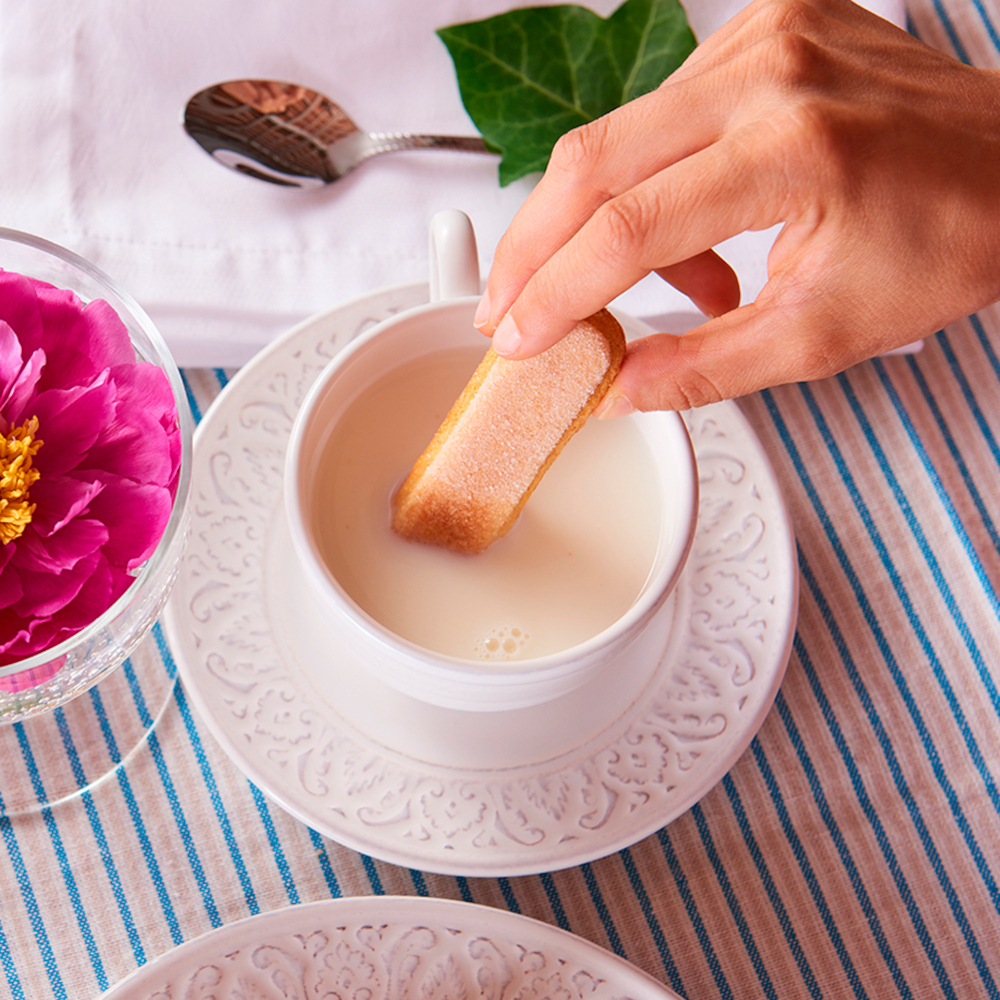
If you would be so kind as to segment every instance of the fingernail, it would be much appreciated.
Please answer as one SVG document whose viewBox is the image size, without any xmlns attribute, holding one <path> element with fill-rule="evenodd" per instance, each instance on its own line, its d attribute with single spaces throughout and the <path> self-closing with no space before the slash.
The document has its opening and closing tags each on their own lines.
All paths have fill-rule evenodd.
<svg viewBox="0 0 1000 1000">
<path fill-rule="evenodd" d="M 625 416 L 635 411 L 635 407 L 627 397 L 617 394 L 607 393 L 594 410 L 594 415 L 600 419 L 610 419 Z"/>
<path fill-rule="evenodd" d="M 508 357 L 516 353 L 521 343 L 521 334 L 512 316 L 508 313 L 503 319 L 497 328 L 493 336 L 493 349 L 502 356 Z"/>
<path fill-rule="evenodd" d="M 490 298 L 488 288 L 484 293 L 477 306 L 474 316 L 473 324 L 478 330 L 486 325 L 490 318 Z"/>
</svg>

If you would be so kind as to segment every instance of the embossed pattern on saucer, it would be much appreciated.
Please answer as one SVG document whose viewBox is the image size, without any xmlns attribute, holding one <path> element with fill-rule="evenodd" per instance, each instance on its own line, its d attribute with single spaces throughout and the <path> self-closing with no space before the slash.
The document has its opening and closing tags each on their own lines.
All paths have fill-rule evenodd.
<svg viewBox="0 0 1000 1000">
<path fill-rule="evenodd" d="M 723 403 L 690 413 L 689 424 L 698 461 L 701 492 L 698 535 L 674 605 L 675 621 L 659 665 L 633 696 L 575 745 L 505 766 L 471 766 L 462 754 L 439 760 L 408 742 L 404 724 L 393 746 L 364 719 L 362 695 L 331 693 L 323 661 L 335 662 L 338 653 L 283 620 L 295 598 L 273 552 L 283 527 L 282 468 L 291 425 L 306 390 L 335 352 L 375 322 L 426 299 L 426 288 L 407 286 L 376 293 L 305 321 L 247 365 L 218 398 L 199 426 L 195 441 L 192 541 L 169 605 L 166 626 L 185 686 L 211 731 L 239 768 L 284 809 L 341 844 L 396 864 L 453 875 L 502 876 L 554 870 L 584 863 L 629 846 L 677 818 L 719 781 L 754 737 L 773 701 L 790 654 L 797 607 L 795 548 L 788 516 L 768 460 L 735 403 Z M 477 719 L 476 729 L 488 740 L 503 740 L 503 719 Z M 572 728 L 556 702 L 547 711 L 546 726 Z M 621 317 L 629 333 L 648 332 L 640 323 Z"/>
<path fill-rule="evenodd" d="M 346 898 L 287 907 L 227 925 L 179 946 L 140 969 L 103 995 L 105 1000 L 155 1000 L 212 997 L 218 1000 L 288 1000 L 292 997 L 366 996 L 370 1000 L 388 1000 L 398 996 L 539 1000 L 557 997 L 586 997 L 590 1000 L 678 1000 L 678 995 L 623 959 L 577 936 L 531 918 L 475 904 L 443 899 L 377 896 Z"/>
</svg>

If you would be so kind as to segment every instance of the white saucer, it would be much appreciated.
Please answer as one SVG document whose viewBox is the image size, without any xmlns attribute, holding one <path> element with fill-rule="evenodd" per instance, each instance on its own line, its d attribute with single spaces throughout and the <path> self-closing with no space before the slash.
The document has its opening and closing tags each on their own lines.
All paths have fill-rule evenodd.
<svg viewBox="0 0 1000 1000">
<path fill-rule="evenodd" d="M 575 935 L 528 917 L 476 904 L 433 898 L 372 896 L 353 897 L 299 905 L 255 916 L 217 929 L 176 948 L 139 969 L 105 994 L 102 1000 L 161 1000 L 166 997 L 253 997 L 257 1000 L 285 1000 L 289 997 L 365 996 L 371 1000 L 388 1000 L 393 997 L 517 997 L 523 1000 L 585 996 L 593 1000 L 611 1000 L 625 996 L 639 1000 L 679 1000 L 678 995 L 623 959 Z"/>
<path fill-rule="evenodd" d="M 721 779 L 753 738 L 773 701 L 790 655 L 798 596 L 794 539 L 782 497 L 765 454 L 735 403 L 725 403 L 692 412 L 688 421 L 698 461 L 701 492 L 698 535 L 678 591 L 621 669 L 549 704 L 518 712 L 462 713 L 420 703 L 383 685 L 331 643 L 323 611 L 304 585 L 287 536 L 281 496 L 283 462 L 292 422 L 307 389 L 327 361 L 357 334 L 388 315 L 426 300 L 426 286 L 406 286 L 378 292 L 315 317 L 298 326 L 244 367 L 208 410 L 195 436 L 191 541 L 169 604 L 165 623 L 184 685 L 210 730 L 243 773 L 287 811 L 336 842 L 395 864 L 445 874 L 494 877 L 554 870 L 594 860 L 633 844 L 681 815 Z M 650 331 L 635 321 L 620 317 L 631 336 Z"/>
</svg>

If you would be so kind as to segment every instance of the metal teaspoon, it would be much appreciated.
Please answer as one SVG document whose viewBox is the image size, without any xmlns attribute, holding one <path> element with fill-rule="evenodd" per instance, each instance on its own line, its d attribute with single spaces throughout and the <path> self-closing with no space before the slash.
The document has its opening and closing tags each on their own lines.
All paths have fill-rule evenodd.
<svg viewBox="0 0 1000 1000">
<path fill-rule="evenodd" d="M 417 149 L 443 149 L 482 153 L 490 152 L 482 138 L 398 133 L 383 134 L 362 132 L 339 106 L 318 92 L 299 85 L 277 81 L 249 79 L 219 83 L 195 94 L 184 108 L 182 123 L 188 134 L 219 162 L 237 171 L 279 185 L 315 188 L 334 182 L 370 156 L 390 151 Z"/>
</svg>

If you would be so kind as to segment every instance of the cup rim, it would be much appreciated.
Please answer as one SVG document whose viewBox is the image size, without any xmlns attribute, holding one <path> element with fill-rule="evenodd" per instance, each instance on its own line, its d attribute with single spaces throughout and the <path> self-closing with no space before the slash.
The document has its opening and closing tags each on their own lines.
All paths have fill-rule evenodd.
<svg viewBox="0 0 1000 1000">
<path fill-rule="evenodd" d="M 0 667 L 0 679 L 41 667 L 70 653 L 107 627 L 135 598 L 136 592 L 158 568 L 174 544 L 183 524 L 190 493 L 193 455 L 193 420 L 180 372 L 166 343 L 155 324 L 135 299 L 102 270 L 78 254 L 48 240 L 22 231 L 0 227 L 0 243 L 5 241 L 23 245 L 61 260 L 84 273 L 121 303 L 149 341 L 156 356 L 146 359 L 156 364 L 168 378 L 177 408 L 181 443 L 181 452 L 176 492 L 168 520 L 157 546 L 142 566 L 134 580 L 119 598 L 91 623 L 61 642 L 32 655 Z"/>
<path fill-rule="evenodd" d="M 460 676 L 474 682 L 476 678 L 507 677 L 520 684 L 547 681 L 575 672 L 581 662 L 594 656 L 654 614 L 674 590 L 685 567 L 697 530 L 698 476 L 693 445 L 682 417 L 674 410 L 639 416 L 671 422 L 682 440 L 690 487 L 680 499 L 676 533 L 662 567 L 646 581 L 634 603 L 614 622 L 586 640 L 550 654 L 498 663 L 436 652 L 400 636 L 374 618 L 349 595 L 316 551 L 310 530 L 305 521 L 300 480 L 302 444 L 312 418 L 330 383 L 357 354 L 386 332 L 419 316 L 444 309 L 468 307 L 479 302 L 476 295 L 417 305 L 377 323 L 349 343 L 330 360 L 309 389 L 295 417 L 285 459 L 284 477 L 285 517 L 298 557 L 313 569 L 310 579 L 322 581 L 325 598 L 354 626 L 379 645 L 417 661 L 425 675 L 448 681 Z"/>
</svg>

